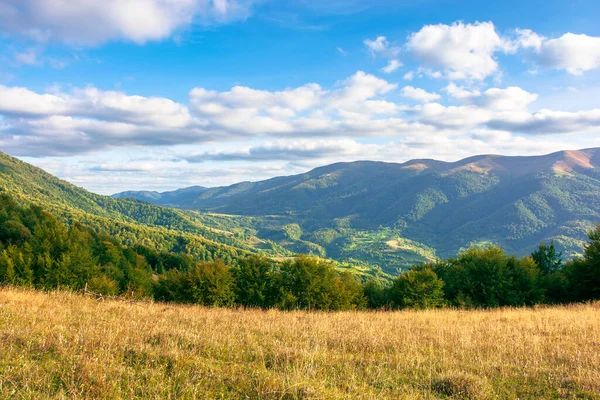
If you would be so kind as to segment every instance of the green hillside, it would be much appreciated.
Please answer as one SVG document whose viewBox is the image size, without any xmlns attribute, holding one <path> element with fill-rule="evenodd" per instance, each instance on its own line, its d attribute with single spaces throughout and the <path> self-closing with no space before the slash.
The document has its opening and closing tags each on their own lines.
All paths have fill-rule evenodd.
<svg viewBox="0 0 600 400">
<path fill-rule="evenodd" d="M 267 238 L 261 239 L 256 236 L 257 231 L 244 219 L 236 218 L 231 222 L 222 217 L 158 206 L 150 203 L 130 198 L 116 198 L 94 194 L 55 177 L 38 168 L 0 152 L 0 193 L 5 192 L 14 198 L 18 198 L 22 204 L 34 204 L 42 207 L 70 225 L 78 223 L 100 233 L 109 235 L 125 246 L 142 245 L 157 251 L 181 254 L 188 254 L 198 261 L 206 261 L 220 259 L 229 264 L 233 263 L 241 257 L 258 253 L 264 254 L 276 260 L 286 259 L 298 253 L 311 253 L 310 249 L 300 247 L 288 249 Z M 370 266 L 363 262 L 345 263 L 337 262 L 337 267 L 361 275 L 382 275 L 379 269 Z M 179 192 L 187 193 L 200 191 L 201 187 Z"/>
<path fill-rule="evenodd" d="M 116 199 L 91 193 L 59 179 L 39 169 L 0 152 L 0 190 L 19 197 L 25 202 L 37 204 L 71 224 L 76 221 L 94 229 L 108 234 L 118 239 L 125 245 L 142 244 L 161 251 L 171 251 L 188 253 L 201 260 L 210 260 L 214 258 L 221 258 L 228 261 L 239 256 L 256 251 L 255 247 L 243 240 L 237 239 L 233 233 L 215 230 L 205 226 L 198 220 L 177 210 L 156 206 L 152 204 L 131 199 Z M 275 249 L 272 254 L 280 255 L 275 246 L 270 246 Z"/>
<path fill-rule="evenodd" d="M 401 164 L 366 161 L 328 165 L 303 174 L 204 190 L 200 192 L 166 192 L 170 204 L 182 209 L 212 212 L 212 216 L 203 214 L 198 218 L 205 224 L 216 228 L 225 224 L 234 224 L 260 238 L 271 240 L 292 251 L 308 252 L 351 262 L 355 260 L 381 266 L 388 271 L 416 262 L 438 257 L 447 257 L 473 245 L 494 243 L 516 254 L 528 254 L 542 241 L 554 240 L 569 256 L 580 254 L 588 230 L 600 220 L 600 148 L 577 151 L 566 151 L 535 157 L 476 156 L 452 163 L 429 160 L 416 160 Z"/>
</svg>

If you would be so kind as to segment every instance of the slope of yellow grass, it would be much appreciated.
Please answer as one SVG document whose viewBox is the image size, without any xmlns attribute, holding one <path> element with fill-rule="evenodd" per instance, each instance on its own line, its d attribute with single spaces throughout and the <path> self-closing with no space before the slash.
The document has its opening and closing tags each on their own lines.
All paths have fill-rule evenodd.
<svg viewBox="0 0 600 400">
<path fill-rule="evenodd" d="M 487 311 L 454 311 L 350 312 L 326 313 L 217 309 L 187 306 L 111 301 L 100 302 L 74 294 L 58 292 L 48 294 L 22 289 L 0 289 L 0 398 L 233 398 L 289 399 L 304 398 L 543 398 L 600 398 L 600 304 L 531 309 L 507 309 Z"/>
</svg>

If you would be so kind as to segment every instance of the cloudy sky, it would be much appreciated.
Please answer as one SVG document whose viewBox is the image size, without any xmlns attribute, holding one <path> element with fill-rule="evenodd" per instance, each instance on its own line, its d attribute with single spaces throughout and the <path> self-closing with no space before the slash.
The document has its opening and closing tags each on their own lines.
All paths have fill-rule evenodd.
<svg viewBox="0 0 600 400">
<path fill-rule="evenodd" d="M 600 146 L 600 3 L 596 0 L 510 0 L 489 2 L 460 0 L 0 0 L 0 150 L 43 168 L 56 175 L 100 194 L 132 189 L 168 190 L 193 185 L 216 186 L 302 172 L 327 163 L 367 159 L 400 162 L 415 158 L 454 160 L 481 153 L 524 155 Z"/>
</svg>

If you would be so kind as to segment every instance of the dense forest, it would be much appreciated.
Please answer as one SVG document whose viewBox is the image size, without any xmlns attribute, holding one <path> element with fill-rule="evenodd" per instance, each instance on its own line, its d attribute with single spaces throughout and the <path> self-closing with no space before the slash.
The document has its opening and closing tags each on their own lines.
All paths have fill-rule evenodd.
<svg viewBox="0 0 600 400">
<path fill-rule="evenodd" d="M 471 248 L 452 258 L 414 266 L 390 280 L 360 278 L 348 272 L 341 272 L 328 260 L 302 255 L 276 262 L 264 255 L 240 255 L 224 261 L 220 259 L 203 260 L 185 252 L 160 251 L 141 245 L 125 246 L 117 239 L 76 222 L 67 225 L 39 206 L 22 206 L 12 197 L 5 193 L 0 195 L 0 281 L 4 284 L 36 287 L 42 289 L 64 288 L 76 290 L 84 289 L 100 294 L 217 306 L 241 306 L 266 308 L 334 310 L 376 308 L 490 307 L 564 303 L 600 299 L 600 225 L 590 232 L 583 256 L 563 263 L 562 254 L 556 251 L 554 244 L 543 244 L 529 256 L 519 258 L 508 255 L 498 247 Z"/>
</svg>

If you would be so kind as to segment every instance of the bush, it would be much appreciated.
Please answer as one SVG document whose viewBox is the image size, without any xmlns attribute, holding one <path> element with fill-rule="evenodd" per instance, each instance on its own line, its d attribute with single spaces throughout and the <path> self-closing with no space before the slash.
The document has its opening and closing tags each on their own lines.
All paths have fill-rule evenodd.
<svg viewBox="0 0 600 400">
<path fill-rule="evenodd" d="M 119 294 L 119 287 L 117 282 L 110 278 L 105 275 L 100 275 L 92 278 L 87 282 L 87 290 L 94 293 L 109 296 L 113 296 Z"/>
</svg>

